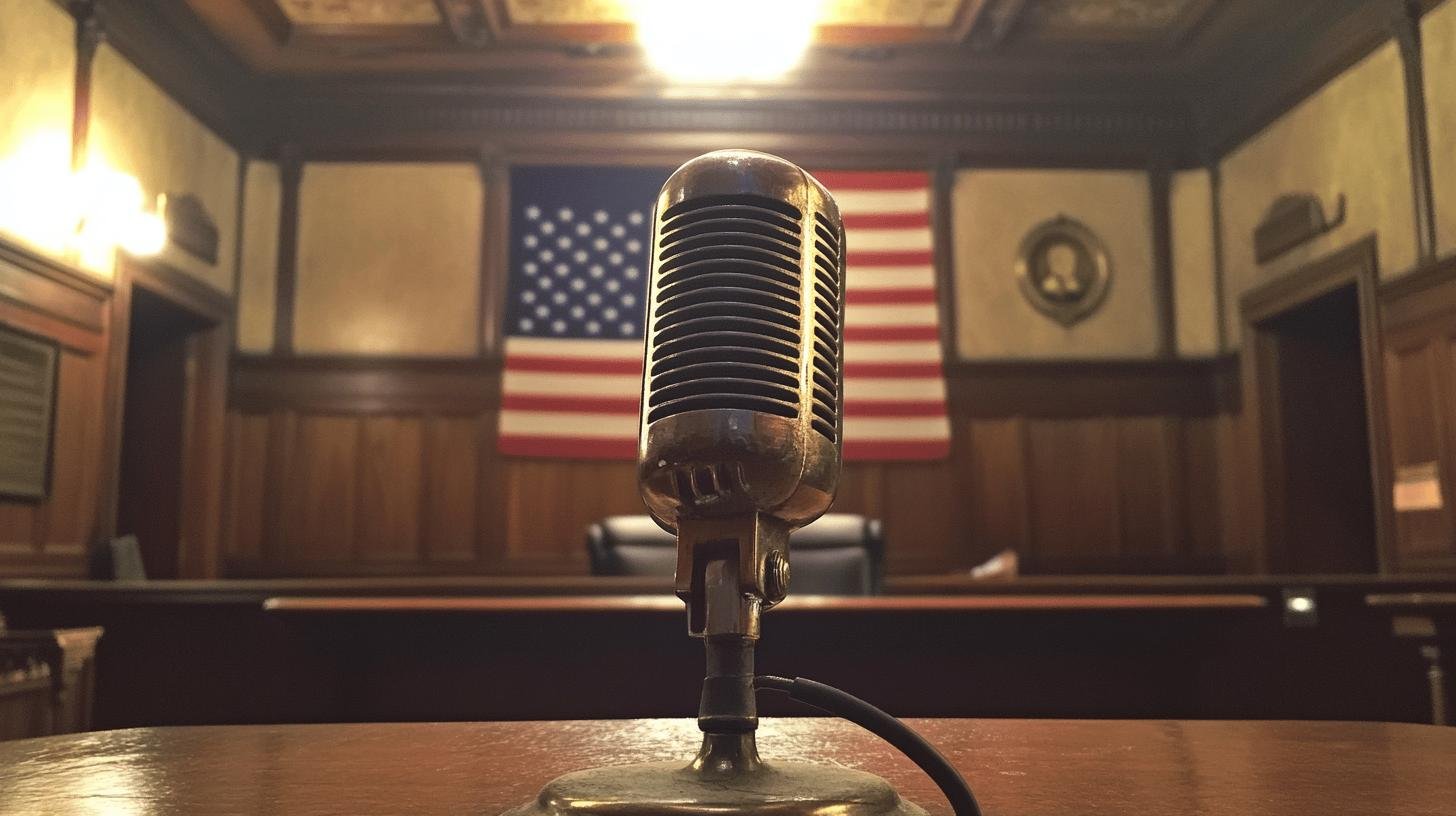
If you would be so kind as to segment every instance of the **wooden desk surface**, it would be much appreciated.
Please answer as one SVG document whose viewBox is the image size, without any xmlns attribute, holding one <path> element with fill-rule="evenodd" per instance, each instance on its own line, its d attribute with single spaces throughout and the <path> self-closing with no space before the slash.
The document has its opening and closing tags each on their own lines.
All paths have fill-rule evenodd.
<svg viewBox="0 0 1456 816">
<path fill-rule="evenodd" d="M 532 797 L 542 783 L 563 772 L 590 766 L 682 757 L 686 762 L 697 736 L 691 720 L 199 727 L 125 730 L 0 743 L 0 813 L 61 815 L 98 813 L 322 816 L 326 814 L 497 814 Z M 923 720 L 912 721 L 966 774 L 989 816 L 1053 816 L 1091 813 L 1219 816 L 1381 814 L 1448 816 L 1456 811 L 1456 728 L 1370 723 L 1189 721 Z M 891 748 L 851 725 L 827 719 L 767 719 L 759 737 L 765 759 L 788 756 L 841 763 L 878 773 L 937 816 L 950 812 L 931 783 Z"/>
</svg>

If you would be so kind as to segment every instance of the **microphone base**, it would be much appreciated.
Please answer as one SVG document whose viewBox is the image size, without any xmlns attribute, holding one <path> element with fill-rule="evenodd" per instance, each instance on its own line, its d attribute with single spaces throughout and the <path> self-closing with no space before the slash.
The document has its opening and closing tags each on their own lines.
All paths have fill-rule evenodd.
<svg viewBox="0 0 1456 816">
<path fill-rule="evenodd" d="M 566 774 L 547 784 L 536 800 L 510 811 L 503 816 L 744 816 L 771 813 L 775 816 L 822 816 L 827 812 L 842 816 L 927 816 L 923 809 L 901 798 L 889 784 L 878 776 L 837 766 L 795 761 L 761 763 L 725 774 L 693 765 L 663 762 L 597 768 Z"/>
</svg>

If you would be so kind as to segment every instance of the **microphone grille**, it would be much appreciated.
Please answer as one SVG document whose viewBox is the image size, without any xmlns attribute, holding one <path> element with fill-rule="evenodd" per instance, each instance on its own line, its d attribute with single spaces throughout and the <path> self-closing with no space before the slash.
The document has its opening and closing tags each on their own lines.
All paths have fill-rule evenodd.
<svg viewBox="0 0 1456 816">
<path fill-rule="evenodd" d="M 816 307 L 813 311 L 812 406 L 814 415 L 811 426 L 832 441 L 836 441 L 837 418 L 840 410 L 840 359 L 842 318 L 841 314 L 842 246 L 842 229 L 819 212 L 814 212 L 813 295 Z"/>
<path fill-rule="evenodd" d="M 754 194 L 707 195 L 682 201 L 662 211 L 658 218 L 653 300 L 646 419 L 649 423 L 684 412 L 707 409 L 744 409 L 794 419 L 799 417 L 799 351 L 803 337 L 801 322 L 803 212 L 788 202 Z M 837 405 L 837 343 L 826 346 L 830 404 Z M 833 440 L 834 412 L 824 426 L 818 401 L 814 402 L 814 427 Z"/>
</svg>

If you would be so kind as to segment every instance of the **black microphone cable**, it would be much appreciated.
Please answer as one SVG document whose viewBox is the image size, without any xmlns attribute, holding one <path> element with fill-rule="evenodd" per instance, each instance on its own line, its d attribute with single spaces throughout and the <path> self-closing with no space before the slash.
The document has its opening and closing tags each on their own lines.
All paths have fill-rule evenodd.
<svg viewBox="0 0 1456 816">
<path fill-rule="evenodd" d="M 756 689 L 769 690 L 788 694 L 790 698 L 854 723 L 877 735 L 908 757 L 934 781 L 949 801 L 956 816 L 982 816 L 979 804 L 965 780 L 944 756 L 922 736 L 897 718 L 863 700 L 837 688 L 804 678 L 787 678 L 761 675 L 754 678 L 753 684 Z"/>
</svg>

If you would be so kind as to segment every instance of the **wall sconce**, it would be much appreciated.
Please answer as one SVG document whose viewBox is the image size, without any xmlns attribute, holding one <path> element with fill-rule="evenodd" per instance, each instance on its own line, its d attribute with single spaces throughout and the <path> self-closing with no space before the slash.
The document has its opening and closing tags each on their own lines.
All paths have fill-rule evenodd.
<svg viewBox="0 0 1456 816">
<path fill-rule="evenodd" d="M 0 158 L 0 228 L 49 252 L 67 255 L 87 268 L 110 269 L 114 251 L 119 248 L 135 256 L 149 256 L 160 252 L 168 240 L 163 197 L 148 208 L 141 185 L 133 176 L 95 163 L 75 172 L 69 171 L 69 139 L 63 132 L 36 134 L 11 155 Z"/>
<path fill-rule="evenodd" d="M 161 251 L 167 240 L 166 224 L 160 213 L 165 209 L 165 198 L 160 195 L 150 211 L 144 204 L 145 196 L 137 179 L 125 173 L 100 166 L 88 166 L 72 177 L 73 185 L 70 193 L 77 209 L 76 231 L 76 249 L 84 257 L 95 257 L 99 254 L 108 254 L 117 247 L 135 256 L 151 256 Z"/>
</svg>

